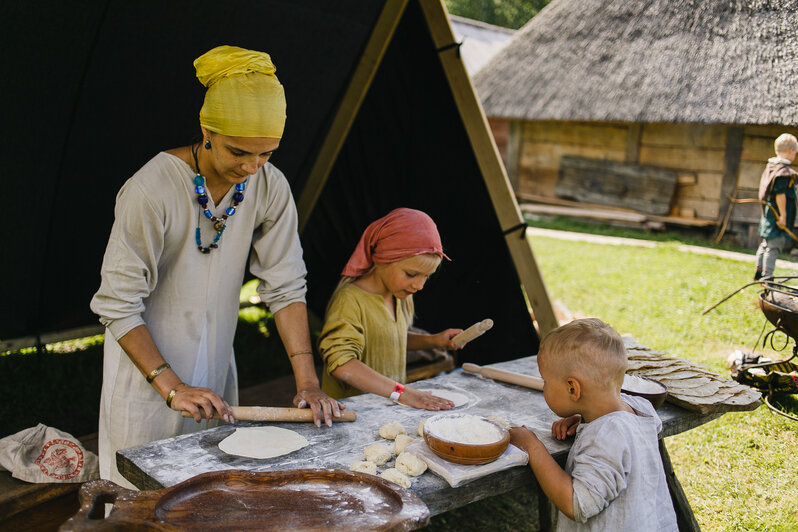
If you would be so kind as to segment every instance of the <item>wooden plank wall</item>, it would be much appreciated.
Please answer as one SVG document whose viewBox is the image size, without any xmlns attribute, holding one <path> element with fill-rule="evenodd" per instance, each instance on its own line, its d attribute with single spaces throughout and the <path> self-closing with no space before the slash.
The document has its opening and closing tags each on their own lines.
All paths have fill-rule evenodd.
<svg viewBox="0 0 798 532">
<path fill-rule="evenodd" d="M 524 124 L 521 154 L 519 192 L 553 197 L 555 184 L 559 174 L 559 163 L 562 155 L 573 155 L 619 162 L 635 163 L 677 170 L 680 174 L 672 214 L 714 220 L 718 217 L 718 203 L 722 178 L 725 143 L 725 126 L 690 126 L 671 124 L 643 124 L 614 123 L 528 122 Z"/>
<path fill-rule="evenodd" d="M 607 124 L 560 122 L 550 122 L 525 122 L 521 131 L 521 142 L 519 172 L 519 187 L 518 192 L 553 197 L 555 185 L 559 172 L 560 161 L 563 155 L 569 155 L 620 162 L 625 160 L 628 127 L 623 124 Z"/>
<path fill-rule="evenodd" d="M 519 143 L 517 192 L 543 196 L 553 197 L 563 154 L 620 162 L 635 163 L 677 170 L 679 179 L 670 215 L 709 220 L 720 220 L 726 214 L 720 212 L 725 152 L 729 126 L 724 124 L 642 124 L 547 121 L 521 123 Z M 774 155 L 773 142 L 778 135 L 787 132 L 798 136 L 798 128 L 775 126 L 732 126 L 744 128 L 736 194 L 736 198 L 756 198 L 761 173 L 766 160 Z M 491 118 L 490 123 L 506 165 L 510 167 L 507 146 L 514 142 L 508 119 Z M 753 224 L 758 221 L 759 209 L 755 204 L 735 204 L 729 221 L 734 224 Z"/>
<path fill-rule="evenodd" d="M 694 218 L 716 220 L 719 214 L 718 210 L 723 176 L 726 141 L 726 125 L 643 124 L 642 132 L 639 163 L 677 170 L 679 174 L 679 181 L 671 211 L 672 215 Z"/>
</svg>

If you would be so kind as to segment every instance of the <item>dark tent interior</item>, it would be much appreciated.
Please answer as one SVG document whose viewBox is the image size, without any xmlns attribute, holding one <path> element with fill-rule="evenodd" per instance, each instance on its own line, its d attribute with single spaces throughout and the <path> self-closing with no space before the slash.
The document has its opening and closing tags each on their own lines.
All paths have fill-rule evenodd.
<svg viewBox="0 0 798 532">
<path fill-rule="evenodd" d="M 124 181 L 159 151 L 198 140 L 198 113 L 204 93 L 191 65 L 195 57 L 222 43 L 270 52 L 288 97 L 288 120 L 281 146 L 271 161 L 287 175 L 296 199 L 301 193 L 353 73 L 385 2 L 350 0 L 323 3 L 293 0 L 214 2 L 208 0 L 149 2 L 84 2 L 5 3 L 0 11 L 6 74 L 1 80 L 6 141 L 2 145 L 2 177 L 10 214 L 6 214 L 3 249 L 0 339 L 12 339 L 98 323 L 87 304 L 99 285 L 100 264 L 113 219 L 114 196 Z M 518 275 L 418 1 L 410 1 L 399 24 L 301 236 L 308 268 L 309 308 L 321 317 L 342 267 L 367 223 L 402 205 L 426 211 L 437 221 L 446 252 L 453 259 L 440 268 L 417 298 L 417 325 L 429 330 L 467 326 L 488 316 L 496 322 L 493 331 L 461 352 L 460 362 L 490 363 L 536 353 L 538 340 L 525 302 Z"/>
</svg>

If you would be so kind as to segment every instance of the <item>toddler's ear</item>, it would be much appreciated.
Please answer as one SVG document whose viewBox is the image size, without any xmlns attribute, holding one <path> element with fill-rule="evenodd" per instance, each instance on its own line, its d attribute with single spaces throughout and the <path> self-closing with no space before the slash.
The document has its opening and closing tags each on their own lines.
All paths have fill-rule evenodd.
<svg viewBox="0 0 798 532">
<path fill-rule="evenodd" d="M 566 381 L 569 398 L 573 401 L 578 401 L 581 396 L 581 384 L 578 379 L 572 377 L 568 377 Z"/>
</svg>

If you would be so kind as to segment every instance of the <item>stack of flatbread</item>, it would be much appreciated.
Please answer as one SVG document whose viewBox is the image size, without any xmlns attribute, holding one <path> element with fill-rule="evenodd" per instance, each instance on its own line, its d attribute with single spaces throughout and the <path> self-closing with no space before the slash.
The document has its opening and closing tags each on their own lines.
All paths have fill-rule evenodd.
<svg viewBox="0 0 798 532">
<path fill-rule="evenodd" d="M 759 406 L 761 394 L 756 390 L 730 379 L 724 378 L 708 370 L 706 366 L 696 364 L 687 360 L 667 357 L 666 353 L 653 350 L 638 343 L 630 337 L 623 337 L 627 351 L 629 364 L 627 372 L 647 377 L 658 381 L 667 386 L 668 394 L 666 401 L 681 407 L 704 414 L 718 412 L 753 410 Z"/>
</svg>

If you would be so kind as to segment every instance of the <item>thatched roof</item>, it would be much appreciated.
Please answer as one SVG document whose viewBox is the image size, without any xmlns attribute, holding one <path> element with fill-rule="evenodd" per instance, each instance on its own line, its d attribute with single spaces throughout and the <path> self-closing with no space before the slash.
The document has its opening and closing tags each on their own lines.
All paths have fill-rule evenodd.
<svg viewBox="0 0 798 532">
<path fill-rule="evenodd" d="M 515 37 L 475 77 L 474 82 L 488 116 L 535 120 L 665 122 L 798 125 L 798 0 L 565 0 L 555 0 L 516 33 Z"/>
<path fill-rule="evenodd" d="M 463 17 L 450 15 L 451 25 L 456 39 L 462 43 L 460 50 L 467 72 L 472 76 L 486 64 L 510 41 L 516 30 L 510 29 Z"/>
</svg>

